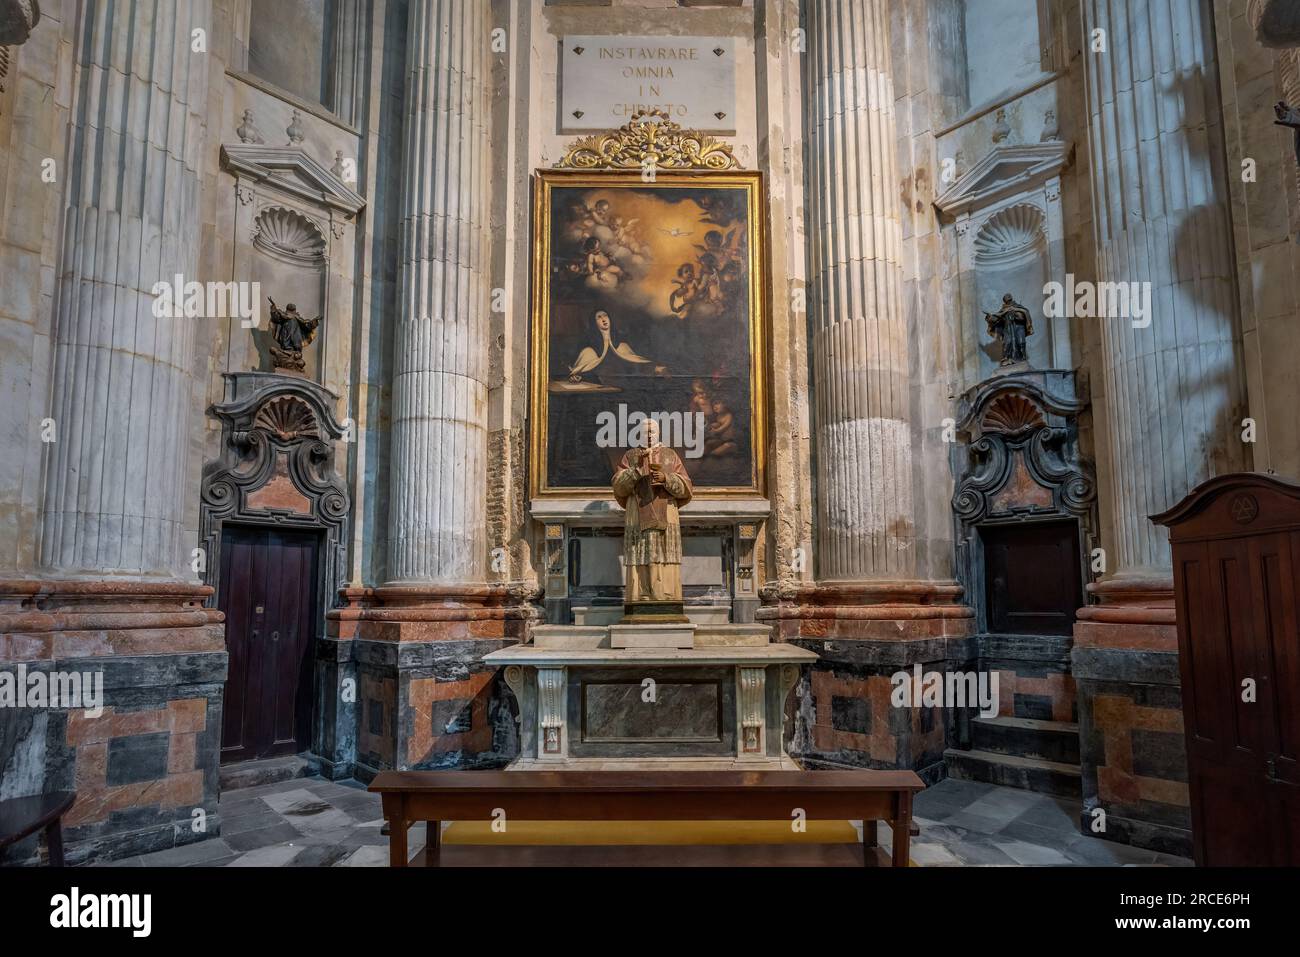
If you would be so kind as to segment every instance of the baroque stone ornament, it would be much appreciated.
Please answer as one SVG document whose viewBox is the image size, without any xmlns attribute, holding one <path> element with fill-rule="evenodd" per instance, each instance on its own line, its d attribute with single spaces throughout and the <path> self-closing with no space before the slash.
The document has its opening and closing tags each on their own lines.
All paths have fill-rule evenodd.
<svg viewBox="0 0 1300 957">
<path fill-rule="evenodd" d="M 732 146 L 702 132 L 684 129 L 661 110 L 640 110 L 633 114 L 628 123 L 619 129 L 582 138 L 571 144 L 557 168 L 594 169 L 732 170 L 740 167 L 732 152 Z"/>
<path fill-rule="evenodd" d="M 952 500 L 956 530 L 958 578 L 969 596 L 985 594 L 980 528 L 1026 522 L 1073 520 L 1077 524 L 1082 555 L 1090 553 L 1096 538 L 1096 484 L 1093 466 L 1080 455 L 1078 421 L 1087 404 L 1077 397 L 1074 372 L 1043 369 L 996 376 L 968 390 L 962 398 L 957 418 L 957 432 L 966 448 Z"/>
<path fill-rule="evenodd" d="M 324 546 L 318 571 L 319 593 L 330 606 L 347 580 L 346 545 L 351 503 L 348 488 L 335 472 L 335 445 L 346 433 L 332 411 L 338 397 L 322 386 L 301 378 L 269 373 L 226 373 L 228 399 L 207 411 L 222 424 L 221 458 L 204 466 L 200 502 L 200 543 L 206 556 L 204 581 L 215 588 L 220 582 L 222 530 L 226 522 L 322 532 Z"/>
<path fill-rule="evenodd" d="M 1084 516 L 1090 512 L 1097 493 L 1091 466 L 1081 461 L 1077 447 L 1077 418 L 1083 407 L 1061 380 L 1070 374 L 1054 372 L 1034 373 L 994 378 L 967 393 L 957 425 L 958 432 L 969 437 L 969 462 L 959 479 L 952 503 L 959 522 L 971 526 L 992 517 L 1036 514 Z"/>
<path fill-rule="evenodd" d="M 245 109 L 242 115 L 242 121 L 236 132 L 243 144 L 264 144 L 264 138 L 256 125 L 253 110 Z"/>
</svg>

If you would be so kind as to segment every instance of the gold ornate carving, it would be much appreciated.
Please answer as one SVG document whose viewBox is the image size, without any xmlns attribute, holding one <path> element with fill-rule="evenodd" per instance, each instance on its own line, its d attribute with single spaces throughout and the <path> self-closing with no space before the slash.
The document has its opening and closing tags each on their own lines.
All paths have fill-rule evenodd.
<svg viewBox="0 0 1300 957">
<path fill-rule="evenodd" d="M 614 131 L 592 135 L 575 141 L 558 164 L 557 168 L 592 169 L 679 169 L 731 170 L 740 168 L 730 145 L 699 131 L 685 130 L 661 110 L 640 110 L 634 114 L 626 125 Z"/>
</svg>

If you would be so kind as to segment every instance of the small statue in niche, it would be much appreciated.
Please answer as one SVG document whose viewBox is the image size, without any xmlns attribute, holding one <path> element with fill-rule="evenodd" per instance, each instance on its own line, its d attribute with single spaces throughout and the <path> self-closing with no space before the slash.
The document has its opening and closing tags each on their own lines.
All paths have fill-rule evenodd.
<svg viewBox="0 0 1300 957">
<path fill-rule="evenodd" d="M 273 299 L 268 298 L 271 308 L 271 331 L 274 342 L 270 347 L 273 367 L 278 370 L 282 369 L 301 374 L 305 373 L 304 347 L 312 342 L 322 317 L 319 315 L 309 321 L 299 313 L 295 304 L 289 303 L 284 310 L 279 309 Z"/>
<path fill-rule="evenodd" d="M 984 313 L 989 335 L 1000 341 L 1002 346 L 1001 367 L 1027 361 L 1027 337 L 1033 334 L 1033 324 L 1031 315 L 1025 307 L 1015 301 L 1009 292 L 1002 297 L 1002 307 L 995 313 Z"/>
</svg>

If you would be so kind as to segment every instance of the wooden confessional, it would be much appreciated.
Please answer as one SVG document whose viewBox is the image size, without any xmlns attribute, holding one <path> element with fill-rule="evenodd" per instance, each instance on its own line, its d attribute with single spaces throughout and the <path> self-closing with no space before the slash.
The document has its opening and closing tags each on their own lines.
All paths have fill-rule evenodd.
<svg viewBox="0 0 1300 957">
<path fill-rule="evenodd" d="M 1172 509 L 1151 518 L 1170 529 L 1195 861 L 1201 865 L 1300 865 L 1300 486 L 1259 472 L 1223 475 L 1203 483 Z"/>
</svg>

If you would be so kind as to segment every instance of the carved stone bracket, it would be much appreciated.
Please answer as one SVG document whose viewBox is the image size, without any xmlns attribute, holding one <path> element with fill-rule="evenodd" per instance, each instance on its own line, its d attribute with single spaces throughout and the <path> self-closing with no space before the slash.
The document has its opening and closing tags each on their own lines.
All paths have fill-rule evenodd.
<svg viewBox="0 0 1300 957">
<path fill-rule="evenodd" d="M 738 700 L 738 749 L 741 757 L 750 754 L 763 755 L 766 749 L 765 733 L 766 669 L 761 667 L 737 667 L 739 693 Z"/>
<path fill-rule="evenodd" d="M 227 373 L 227 400 L 208 409 L 222 423 L 221 457 L 204 468 L 201 488 L 200 543 L 206 552 L 206 583 L 219 590 L 221 533 L 225 522 L 322 532 L 324 538 L 318 585 L 327 607 L 333 604 L 347 579 L 346 548 L 351 504 L 349 490 L 335 472 L 335 444 L 346 432 L 332 410 L 337 397 L 320 385 L 299 377 L 267 373 Z"/>
<path fill-rule="evenodd" d="M 538 667 L 537 675 L 539 707 L 538 716 L 539 729 L 538 758 L 563 758 L 566 752 L 565 717 L 567 706 L 566 668 L 562 667 Z"/>
<path fill-rule="evenodd" d="M 702 132 L 684 129 L 660 110 L 642 110 L 633 114 L 628 123 L 619 129 L 578 139 L 567 150 L 557 167 L 580 169 L 652 169 L 675 170 L 698 169 L 720 171 L 740 168 L 730 145 Z"/>
</svg>

